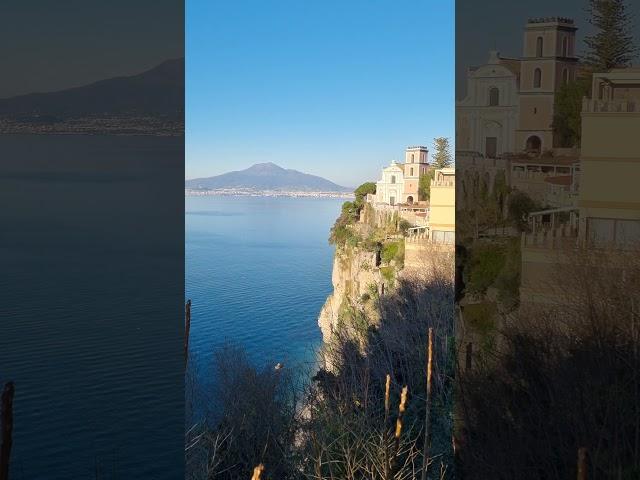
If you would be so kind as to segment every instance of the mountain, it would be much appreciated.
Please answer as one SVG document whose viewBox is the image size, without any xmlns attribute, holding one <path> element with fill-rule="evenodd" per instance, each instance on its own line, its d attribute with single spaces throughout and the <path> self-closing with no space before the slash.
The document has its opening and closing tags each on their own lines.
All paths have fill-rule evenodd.
<svg viewBox="0 0 640 480">
<path fill-rule="evenodd" d="M 184 58 L 165 61 L 151 69 L 137 75 L 116 77 L 100 81 L 84 86 L 53 92 L 27 94 L 0 100 L 0 115 L 13 118 L 34 116 L 43 117 L 50 117 L 60 120 L 68 118 L 99 115 L 103 116 L 124 114 L 137 115 L 160 115 L 175 118 L 182 117 L 184 110 Z"/>
<path fill-rule="evenodd" d="M 318 176 L 307 174 L 291 169 L 285 169 L 273 163 L 257 163 L 244 170 L 231 172 L 216 176 L 189 180 L 184 183 L 186 188 L 203 190 L 232 189 L 287 191 L 328 192 L 350 192 L 352 189 L 338 185 L 328 180 Z"/>
</svg>

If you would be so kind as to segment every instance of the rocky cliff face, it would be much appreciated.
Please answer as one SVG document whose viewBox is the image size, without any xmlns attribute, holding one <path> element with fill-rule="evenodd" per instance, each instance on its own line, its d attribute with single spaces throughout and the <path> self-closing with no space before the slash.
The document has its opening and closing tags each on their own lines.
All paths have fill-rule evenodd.
<svg viewBox="0 0 640 480">
<path fill-rule="evenodd" d="M 385 279 L 380 269 L 376 265 L 376 253 L 357 247 L 337 247 L 334 259 L 332 276 L 333 292 L 327 299 L 320 313 L 318 322 L 323 335 L 323 341 L 327 344 L 333 333 L 340 327 L 349 311 L 364 311 L 369 321 L 377 319 L 377 312 L 374 305 L 375 298 L 381 293 L 384 285 L 388 285 L 390 279 Z"/>
</svg>

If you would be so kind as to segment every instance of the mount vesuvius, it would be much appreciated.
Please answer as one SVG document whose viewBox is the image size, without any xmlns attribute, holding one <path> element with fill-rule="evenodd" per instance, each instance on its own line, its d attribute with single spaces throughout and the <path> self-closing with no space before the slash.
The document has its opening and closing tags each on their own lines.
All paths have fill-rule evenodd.
<svg viewBox="0 0 640 480">
<path fill-rule="evenodd" d="M 207 190 L 230 189 L 264 191 L 333 192 L 351 192 L 352 189 L 338 185 L 324 178 L 290 169 L 285 169 L 273 163 L 269 162 L 256 164 L 244 170 L 231 172 L 211 177 L 185 180 L 185 188 L 195 190 Z"/>
</svg>

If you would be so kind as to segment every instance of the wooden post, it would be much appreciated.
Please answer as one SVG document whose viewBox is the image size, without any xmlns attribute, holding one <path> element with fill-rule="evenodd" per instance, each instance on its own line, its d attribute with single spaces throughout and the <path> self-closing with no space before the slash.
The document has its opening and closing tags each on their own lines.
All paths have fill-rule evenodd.
<svg viewBox="0 0 640 480">
<path fill-rule="evenodd" d="M 431 393 L 432 387 L 433 354 L 433 329 L 429 327 L 428 336 L 427 367 L 426 396 L 425 428 L 423 452 L 423 463 L 421 477 L 422 480 L 426 480 L 428 467 L 429 456 L 430 424 Z"/>
<path fill-rule="evenodd" d="M 473 344 L 472 342 L 468 342 L 466 348 L 465 368 L 467 369 L 471 369 L 472 368 L 473 348 Z"/>
<path fill-rule="evenodd" d="M 261 478 L 262 473 L 264 470 L 264 465 L 262 464 L 260 464 L 254 468 L 252 478 L 251 476 L 251 480 L 260 480 Z"/>
<path fill-rule="evenodd" d="M 581 447 L 578 449 L 577 468 L 577 480 L 588 480 L 588 453 L 586 447 Z"/>
<path fill-rule="evenodd" d="M 191 323 L 191 301 L 190 299 L 186 302 L 185 309 L 185 328 L 184 347 L 185 363 L 188 361 L 189 349 L 190 323 Z"/>
<path fill-rule="evenodd" d="M 0 447 L 0 480 L 9 480 L 9 470 L 10 456 L 12 444 L 13 416 L 13 401 L 15 390 L 14 383 L 9 380 L 4 386 L 1 398 L 0 419 L 2 430 L 2 439 Z"/>
</svg>

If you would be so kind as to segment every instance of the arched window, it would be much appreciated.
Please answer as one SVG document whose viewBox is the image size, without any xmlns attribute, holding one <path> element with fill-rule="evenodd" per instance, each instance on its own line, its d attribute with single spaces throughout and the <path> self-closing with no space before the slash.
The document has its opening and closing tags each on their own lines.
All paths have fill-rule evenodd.
<svg viewBox="0 0 640 480">
<path fill-rule="evenodd" d="M 527 152 L 536 154 L 540 154 L 541 150 L 541 141 L 539 137 L 537 136 L 532 136 L 527 139 L 526 144 L 526 148 Z"/>
<path fill-rule="evenodd" d="M 411 163 L 415 162 L 414 161 L 414 155 L 412 152 L 411 157 Z"/>
<path fill-rule="evenodd" d="M 412 168 L 410 168 L 410 176 L 413 176 L 414 174 L 414 169 Z"/>
<path fill-rule="evenodd" d="M 534 72 L 534 88 L 540 88 L 541 86 L 541 80 L 542 72 L 540 68 L 536 68 Z"/>
<path fill-rule="evenodd" d="M 543 55 L 543 39 L 542 37 L 538 37 L 536 43 L 536 56 L 538 57 L 542 57 Z"/>
<path fill-rule="evenodd" d="M 567 85 L 569 81 L 569 73 L 567 68 L 563 69 L 562 77 L 562 81 L 563 85 Z"/>
<path fill-rule="evenodd" d="M 495 87 L 491 87 L 489 91 L 489 106 L 498 106 L 499 104 L 499 89 Z"/>
<path fill-rule="evenodd" d="M 562 46 L 562 53 L 564 57 L 568 57 L 568 37 L 564 37 L 563 39 Z"/>
<path fill-rule="evenodd" d="M 395 175 L 392 175 L 391 178 L 391 183 L 394 184 L 396 183 L 396 179 Z"/>
</svg>

